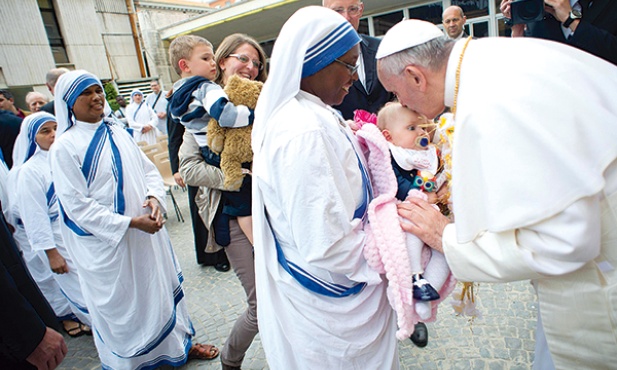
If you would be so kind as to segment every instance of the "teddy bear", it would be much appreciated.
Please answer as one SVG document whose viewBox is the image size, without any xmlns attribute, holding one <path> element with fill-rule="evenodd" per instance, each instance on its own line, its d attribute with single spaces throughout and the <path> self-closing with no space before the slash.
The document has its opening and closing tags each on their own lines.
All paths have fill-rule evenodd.
<svg viewBox="0 0 617 370">
<path fill-rule="evenodd" d="M 215 153 L 220 155 L 221 159 L 221 169 L 224 175 L 224 184 L 227 190 L 237 190 L 241 187 L 243 179 L 247 171 L 243 171 L 242 165 L 246 163 L 252 162 L 253 153 L 251 147 L 251 139 L 252 125 L 240 128 L 229 128 L 221 127 L 215 119 L 211 119 L 208 124 L 207 129 L 207 133 L 208 147 Z M 259 81 L 254 81 L 235 75 L 230 77 L 224 89 L 229 99 L 229 101 L 236 105 L 244 105 L 251 109 L 255 108 L 263 83 Z"/>
</svg>

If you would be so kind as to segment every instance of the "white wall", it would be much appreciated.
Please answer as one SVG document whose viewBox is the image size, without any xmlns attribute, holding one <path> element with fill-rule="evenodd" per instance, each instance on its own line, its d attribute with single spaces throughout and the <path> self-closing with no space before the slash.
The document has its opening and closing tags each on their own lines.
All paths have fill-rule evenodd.
<svg viewBox="0 0 617 370">
<path fill-rule="evenodd" d="M 2 87 L 40 85 L 45 83 L 45 75 L 48 70 L 55 67 L 54 61 L 36 0 L 2 0 L 0 15 L 0 21 L 3 30 L 0 34 L 0 66 L 3 77 Z"/>
</svg>

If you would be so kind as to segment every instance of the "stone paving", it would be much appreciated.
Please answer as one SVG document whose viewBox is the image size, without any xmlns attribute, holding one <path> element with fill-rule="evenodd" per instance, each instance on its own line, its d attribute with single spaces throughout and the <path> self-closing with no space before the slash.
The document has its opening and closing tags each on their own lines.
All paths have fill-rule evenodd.
<svg viewBox="0 0 617 370">
<path fill-rule="evenodd" d="M 508 369 L 530 369 L 533 359 L 537 304 L 533 289 L 528 281 L 507 284 L 481 284 L 477 289 L 478 307 L 482 313 L 482 318 L 470 325 L 465 318 L 456 316 L 447 298 L 442 305 L 436 322 L 427 324 L 429 331 L 429 344 L 424 348 L 417 348 L 408 340 L 399 343 L 401 369 L 487 369 L 491 370 Z M 196 341 L 214 344 L 221 348 L 238 315 L 245 309 L 244 293 L 233 271 L 222 273 L 211 267 L 199 266 L 196 262 L 186 192 L 176 188 L 173 192 L 187 222 L 178 222 L 168 198 L 170 212 L 167 227 L 184 273 L 185 279 L 184 285 L 190 313 L 196 332 Z M 91 337 L 70 338 L 65 335 L 69 351 L 59 369 L 100 369 L 100 363 Z M 242 369 L 246 370 L 269 369 L 258 335 L 247 353 Z M 191 361 L 178 369 L 182 370 L 205 369 L 220 369 L 219 358 L 212 361 Z"/>
</svg>

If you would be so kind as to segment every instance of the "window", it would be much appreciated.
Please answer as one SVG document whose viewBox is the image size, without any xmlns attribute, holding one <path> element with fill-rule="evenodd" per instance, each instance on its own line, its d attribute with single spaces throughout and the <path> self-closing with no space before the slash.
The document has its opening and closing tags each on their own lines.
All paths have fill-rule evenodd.
<svg viewBox="0 0 617 370">
<path fill-rule="evenodd" d="M 361 18 L 359 24 L 358 31 L 356 31 L 360 34 L 370 35 L 369 29 L 369 27 L 368 18 Z"/>
<path fill-rule="evenodd" d="M 505 18 L 501 18 L 497 20 L 498 24 L 498 35 L 501 36 L 510 37 L 511 35 L 511 28 L 506 26 L 504 22 L 505 20 Z"/>
<path fill-rule="evenodd" d="M 451 5 L 456 5 L 460 6 L 463 10 L 468 20 L 472 18 L 489 15 L 489 0 L 452 0 Z M 499 6 L 496 7 L 499 9 Z"/>
<path fill-rule="evenodd" d="M 467 31 L 469 35 L 470 35 L 476 38 L 488 37 L 489 35 L 489 30 L 488 21 L 483 21 L 479 22 L 471 23 L 469 25 L 471 30 Z"/>
<path fill-rule="evenodd" d="M 434 23 L 435 24 L 441 24 L 442 20 L 443 7 L 442 2 L 438 2 L 434 3 L 428 4 L 409 9 L 409 19 L 419 19 Z"/>
<path fill-rule="evenodd" d="M 397 11 L 373 17 L 374 31 L 374 36 L 380 36 L 384 35 L 390 28 L 399 22 L 403 19 L 403 10 Z"/>
<path fill-rule="evenodd" d="M 49 0 L 38 0 L 39 7 L 51 50 L 56 64 L 66 64 L 70 63 L 66 50 L 60 29 L 52 2 Z"/>
</svg>

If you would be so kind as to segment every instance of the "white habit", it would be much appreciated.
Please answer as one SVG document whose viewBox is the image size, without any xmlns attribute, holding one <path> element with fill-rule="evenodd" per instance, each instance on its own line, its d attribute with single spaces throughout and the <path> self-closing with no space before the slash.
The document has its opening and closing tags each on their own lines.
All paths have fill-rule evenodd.
<svg viewBox="0 0 617 370">
<path fill-rule="evenodd" d="M 141 206 L 148 196 L 156 196 L 164 210 L 165 204 L 165 192 L 159 172 L 138 147 L 125 129 L 115 123 L 109 124 L 110 135 L 101 140 L 93 157 L 86 154 L 98 134 L 107 135 L 103 122 L 93 124 L 78 121 L 57 139 L 50 152 L 53 177 L 58 198 L 63 211 L 62 234 L 67 248 L 79 270 L 85 299 L 91 313 L 95 342 L 104 369 L 134 369 L 166 362 L 178 365 L 185 363 L 193 332 L 182 291 L 182 274 L 165 227 L 153 235 L 129 227 L 131 218 L 149 212 Z M 116 144 L 122 167 L 119 171 L 110 141 L 110 136 Z M 123 215 L 119 210 L 124 204 Z"/>
<path fill-rule="evenodd" d="M 156 144 L 158 118 L 153 110 L 143 101 L 139 105 L 133 102 L 126 107 L 126 116 L 129 128 L 133 129 L 133 136 L 136 142 L 144 141 L 149 144 L 147 145 Z M 146 133 L 141 132 L 143 128 L 148 125 L 152 127 L 152 129 Z"/>
<path fill-rule="evenodd" d="M 387 300 L 385 279 L 367 265 L 363 252 L 365 241 L 365 211 L 371 196 L 364 156 L 353 134 L 335 111 L 316 96 L 300 90 L 302 75 L 310 76 L 326 67 L 359 43 L 360 39 L 349 23 L 340 15 L 324 7 L 307 7 L 299 10 L 285 23 L 275 44 L 271 60 L 272 72 L 264 86 L 256 108 L 252 140 L 254 154 L 253 171 L 253 223 L 255 247 L 255 268 L 260 334 L 270 369 L 399 369 L 395 314 Z M 276 253 L 280 246 L 281 258 Z"/>
<path fill-rule="evenodd" d="M 462 62 L 453 147 L 453 201 L 457 222 L 447 226 L 442 240 L 447 260 L 456 278 L 463 281 L 501 282 L 531 279 L 537 289 L 542 324 L 555 367 L 559 369 L 589 369 L 612 368 L 617 362 L 617 165 L 617 105 L 615 101 L 617 82 L 617 67 L 577 49 L 558 43 L 532 39 L 490 38 L 470 41 Z M 464 40 L 455 45 L 447 66 L 445 104 L 451 107 L 454 99 L 455 75 Z M 508 76 L 496 84 L 495 76 Z"/>
<path fill-rule="evenodd" d="M 32 259 L 40 259 L 46 266 L 45 276 L 51 271 L 48 259 L 45 250 L 56 248 L 67 264 L 69 272 L 62 274 L 51 273 L 53 277 L 57 282 L 62 292 L 71 305 L 71 309 L 83 324 L 92 325 L 86 304 L 81 291 L 79 274 L 77 269 L 64 245 L 61 234 L 57 198 L 52 183 L 51 172 L 47 151 L 39 150 L 20 168 L 17 182 L 16 193 L 19 212 L 31 249 L 29 253 L 33 254 Z"/>
<path fill-rule="evenodd" d="M 167 92 L 161 90 L 158 94 L 154 94 L 154 92 L 145 97 L 145 103 L 157 114 L 161 112 L 166 113 L 167 111 L 168 101 L 166 98 Z M 166 135 L 167 133 L 167 118 L 160 119 L 157 115 L 157 127 L 160 133 Z"/>
</svg>

